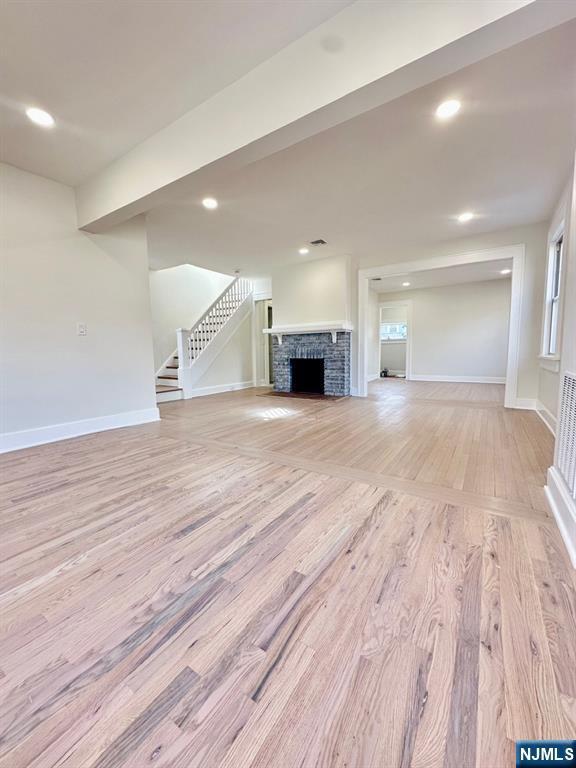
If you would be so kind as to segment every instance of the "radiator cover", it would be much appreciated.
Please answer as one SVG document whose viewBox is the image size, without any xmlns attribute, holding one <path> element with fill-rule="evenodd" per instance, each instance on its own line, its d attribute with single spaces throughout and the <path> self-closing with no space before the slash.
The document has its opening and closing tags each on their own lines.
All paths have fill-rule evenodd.
<svg viewBox="0 0 576 768">
<path fill-rule="evenodd" d="M 556 455 L 556 464 L 560 473 L 567 485 L 573 498 L 576 499 L 576 374 L 565 372 L 563 379 L 560 401 Z"/>
</svg>

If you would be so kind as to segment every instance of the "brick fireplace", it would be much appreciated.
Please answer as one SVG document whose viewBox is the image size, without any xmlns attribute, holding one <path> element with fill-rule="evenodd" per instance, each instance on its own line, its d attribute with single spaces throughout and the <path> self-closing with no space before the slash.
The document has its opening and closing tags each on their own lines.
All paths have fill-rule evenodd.
<svg viewBox="0 0 576 768">
<path fill-rule="evenodd" d="M 301 333 L 289 331 L 276 332 L 272 328 L 273 350 L 274 390 L 281 392 L 308 392 L 336 396 L 350 396 L 351 330 L 330 330 L 314 332 L 307 331 Z"/>
</svg>

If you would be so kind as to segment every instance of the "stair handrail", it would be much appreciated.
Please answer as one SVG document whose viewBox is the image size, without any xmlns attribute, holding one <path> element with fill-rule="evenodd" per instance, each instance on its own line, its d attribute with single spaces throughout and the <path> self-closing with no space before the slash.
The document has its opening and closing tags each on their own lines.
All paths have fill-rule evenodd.
<svg viewBox="0 0 576 768">
<path fill-rule="evenodd" d="M 224 297 L 233 286 L 239 282 L 240 278 L 239 276 L 236 276 L 228 286 L 224 290 L 214 301 L 208 308 L 200 318 L 194 323 L 190 329 L 191 333 L 195 328 L 201 324 L 215 307 Z"/>
<path fill-rule="evenodd" d="M 208 308 L 204 313 L 194 324 L 188 332 L 191 333 L 199 327 L 208 317 L 220 302 L 224 300 L 227 295 L 233 292 L 234 287 L 241 284 L 245 284 L 248 290 L 246 292 L 242 300 L 250 293 L 251 287 L 251 282 L 241 277 L 236 277 Z"/>
<path fill-rule="evenodd" d="M 200 332 L 202 325 L 206 323 L 217 306 L 227 301 L 231 295 L 235 305 L 231 317 L 252 292 L 252 286 L 249 280 L 236 276 L 222 293 L 217 297 L 203 314 L 190 329 L 177 329 L 177 345 L 179 368 L 190 366 L 195 357 L 191 354 L 190 342 L 194 334 Z M 224 323 L 216 329 L 211 328 L 207 331 L 211 337 L 207 339 L 202 339 L 203 343 L 199 355 L 210 342 Z"/>
</svg>

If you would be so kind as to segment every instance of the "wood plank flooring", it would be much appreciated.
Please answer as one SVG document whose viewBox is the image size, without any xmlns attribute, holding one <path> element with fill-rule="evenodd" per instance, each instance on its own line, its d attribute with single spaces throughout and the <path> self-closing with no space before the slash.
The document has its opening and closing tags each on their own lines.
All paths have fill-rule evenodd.
<svg viewBox="0 0 576 768">
<path fill-rule="evenodd" d="M 374 381 L 369 398 L 332 402 L 268 397 L 262 389 L 163 404 L 160 423 L 102 433 L 0 456 L 1 487 L 0 768 L 212 768 L 396 768 L 496 768 L 514 766 L 513 741 L 522 738 L 573 738 L 576 728 L 576 580 L 555 525 L 544 505 L 542 488 L 552 452 L 552 436 L 534 413 L 503 410 L 501 386 Z"/>
</svg>

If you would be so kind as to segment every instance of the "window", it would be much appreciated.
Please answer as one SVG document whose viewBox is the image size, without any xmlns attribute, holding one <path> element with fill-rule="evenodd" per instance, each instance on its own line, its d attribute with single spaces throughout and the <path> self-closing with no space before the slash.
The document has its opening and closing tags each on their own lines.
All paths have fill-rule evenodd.
<svg viewBox="0 0 576 768">
<path fill-rule="evenodd" d="M 549 260 L 547 282 L 547 295 L 543 351 L 543 356 L 557 356 L 559 352 L 559 318 L 561 287 L 563 242 L 563 234 L 552 244 Z"/>
<path fill-rule="evenodd" d="M 406 322 L 382 322 L 380 326 L 380 340 L 384 342 L 389 341 L 406 341 L 407 337 L 407 326 Z"/>
</svg>

